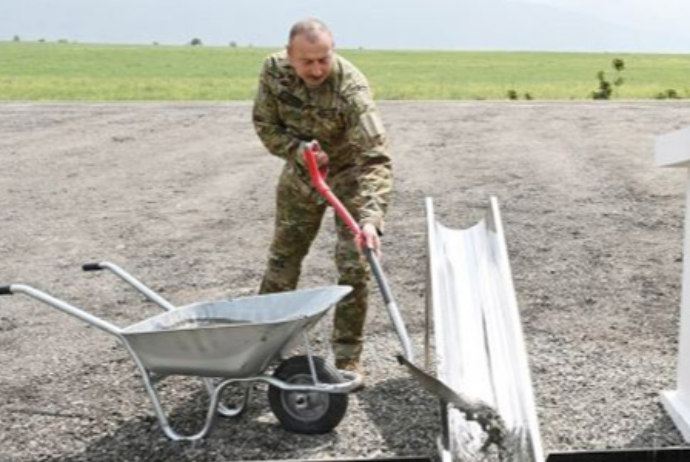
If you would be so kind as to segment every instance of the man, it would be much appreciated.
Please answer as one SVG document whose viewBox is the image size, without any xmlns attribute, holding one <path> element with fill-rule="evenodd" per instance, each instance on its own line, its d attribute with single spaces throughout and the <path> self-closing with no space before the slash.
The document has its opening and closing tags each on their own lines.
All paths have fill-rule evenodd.
<svg viewBox="0 0 690 462">
<path fill-rule="evenodd" d="M 268 151 L 286 161 L 277 186 L 277 212 L 274 236 L 260 292 L 267 293 L 295 290 L 297 285 L 302 263 L 319 229 L 327 204 L 312 187 L 303 157 L 304 146 L 315 139 L 322 149 L 316 154 L 319 166 L 328 168 L 327 183 L 362 227 L 363 242 L 355 243 L 352 234 L 340 220 L 336 219 L 338 239 L 335 254 L 336 265 L 339 272 L 339 284 L 353 286 L 353 291 L 337 306 L 334 320 L 333 349 L 338 369 L 359 372 L 359 361 L 362 349 L 363 328 L 368 305 L 369 269 L 357 246 L 367 245 L 380 254 L 380 239 L 392 184 L 391 161 L 386 149 L 386 135 L 375 107 L 367 80 L 351 63 L 334 53 L 333 35 L 324 23 L 313 18 L 297 22 L 291 29 L 286 50 L 269 56 L 264 63 L 253 111 L 253 121 L 258 135 Z"/>
</svg>

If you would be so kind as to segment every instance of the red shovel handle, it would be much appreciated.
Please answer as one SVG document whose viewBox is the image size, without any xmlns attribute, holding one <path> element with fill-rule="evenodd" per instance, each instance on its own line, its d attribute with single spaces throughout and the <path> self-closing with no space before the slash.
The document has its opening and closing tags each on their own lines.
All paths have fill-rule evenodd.
<svg viewBox="0 0 690 462">
<path fill-rule="evenodd" d="M 313 185 L 321 196 L 334 208 L 335 212 L 355 235 L 355 242 L 360 243 L 362 239 L 361 229 L 349 212 L 326 184 L 325 179 L 327 172 L 326 168 L 319 169 L 316 157 L 316 153 L 320 151 L 319 142 L 313 141 L 304 148 L 304 157 Z M 413 354 L 409 337 L 400 313 L 375 252 L 366 245 L 363 250 L 366 257 L 369 262 L 394 326 L 400 339 L 404 353 L 404 357 L 411 363 L 413 362 Z"/>
<path fill-rule="evenodd" d="M 305 146 L 303 155 L 308 168 L 313 185 L 319 193 L 333 208 L 335 212 L 355 235 L 356 240 L 359 240 L 361 232 L 360 227 L 346 208 L 334 194 L 326 183 L 325 179 L 328 171 L 326 167 L 319 169 L 316 158 L 316 154 L 320 149 L 318 142 L 314 141 Z"/>
</svg>

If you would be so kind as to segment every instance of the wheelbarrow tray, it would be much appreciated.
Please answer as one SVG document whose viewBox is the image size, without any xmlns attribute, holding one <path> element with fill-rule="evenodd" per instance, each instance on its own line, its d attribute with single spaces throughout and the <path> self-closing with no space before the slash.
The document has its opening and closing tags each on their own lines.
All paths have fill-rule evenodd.
<svg viewBox="0 0 690 462">
<path fill-rule="evenodd" d="M 200 302 L 166 312 L 123 329 L 122 334 L 145 368 L 152 372 L 165 375 L 189 375 L 210 377 L 241 378 L 253 377 L 263 373 L 272 361 L 280 359 L 282 352 L 291 350 L 300 339 L 300 334 L 306 332 L 326 314 L 328 309 L 344 297 L 352 288 L 341 286 L 333 286 L 317 289 L 288 292 L 218 301 Z"/>
</svg>

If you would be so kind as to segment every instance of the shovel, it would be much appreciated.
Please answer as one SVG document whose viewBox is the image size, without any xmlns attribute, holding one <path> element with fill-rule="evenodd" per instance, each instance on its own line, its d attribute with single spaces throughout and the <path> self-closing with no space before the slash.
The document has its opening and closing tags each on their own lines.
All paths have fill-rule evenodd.
<svg viewBox="0 0 690 462">
<path fill-rule="evenodd" d="M 365 244 L 363 246 L 363 253 L 369 264 L 378 286 L 392 323 L 400 340 L 403 354 L 396 356 L 398 362 L 406 367 L 411 375 L 422 387 L 445 403 L 455 407 L 465 414 L 466 418 L 477 422 L 488 436 L 485 445 L 496 444 L 500 450 L 504 450 L 505 426 L 500 416 L 492 406 L 482 400 L 456 392 L 440 380 L 430 375 L 415 363 L 411 344 L 407 330 L 375 251 Z M 350 213 L 332 191 L 325 181 L 328 174 L 327 166 L 319 167 L 317 162 L 316 155 L 321 149 L 317 141 L 312 141 L 304 147 L 303 156 L 309 171 L 312 184 L 320 195 L 332 206 L 336 214 L 354 234 L 355 241 L 359 243 L 363 239 L 361 229 Z"/>
</svg>

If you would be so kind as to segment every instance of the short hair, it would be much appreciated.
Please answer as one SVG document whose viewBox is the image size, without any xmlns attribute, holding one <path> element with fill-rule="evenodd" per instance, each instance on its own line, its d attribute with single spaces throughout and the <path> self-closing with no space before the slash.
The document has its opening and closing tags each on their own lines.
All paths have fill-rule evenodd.
<svg viewBox="0 0 690 462">
<path fill-rule="evenodd" d="M 321 20 L 314 18 L 306 18 L 295 23 L 290 30 L 288 43 L 292 43 L 294 38 L 299 35 L 304 35 L 307 40 L 311 42 L 315 42 L 319 39 L 319 35 L 323 33 L 330 37 L 333 41 L 333 34 L 327 25 Z"/>
</svg>

